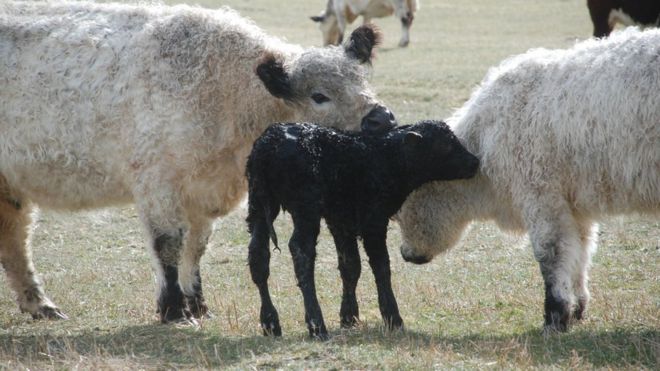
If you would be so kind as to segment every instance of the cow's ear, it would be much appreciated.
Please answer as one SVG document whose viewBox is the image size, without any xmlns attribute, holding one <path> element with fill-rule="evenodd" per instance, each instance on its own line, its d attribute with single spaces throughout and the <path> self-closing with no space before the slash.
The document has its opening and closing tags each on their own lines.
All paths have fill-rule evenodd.
<svg viewBox="0 0 660 371">
<path fill-rule="evenodd" d="M 310 18 L 312 21 L 320 23 L 324 21 L 325 19 L 325 15 L 321 15 L 317 16 L 311 16 Z"/>
<path fill-rule="evenodd" d="M 421 141 L 423 138 L 423 136 L 417 132 L 411 131 L 405 134 L 403 141 L 405 146 L 409 148 L 413 148 L 417 146 Z"/>
<path fill-rule="evenodd" d="M 382 37 L 381 31 L 373 24 L 365 24 L 354 30 L 345 46 L 346 53 L 351 57 L 358 59 L 361 63 L 370 62 L 374 54 L 372 54 L 374 47 L 380 44 Z"/>
<path fill-rule="evenodd" d="M 294 97 L 289 75 L 282 64 L 273 54 L 267 53 L 260 60 L 255 70 L 256 73 L 263 83 L 266 88 L 273 96 L 284 99 L 290 99 Z"/>
</svg>

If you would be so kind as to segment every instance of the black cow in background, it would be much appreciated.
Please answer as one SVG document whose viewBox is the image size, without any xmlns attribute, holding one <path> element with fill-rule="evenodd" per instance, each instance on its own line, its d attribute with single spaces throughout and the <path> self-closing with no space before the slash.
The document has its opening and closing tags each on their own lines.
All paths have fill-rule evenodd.
<svg viewBox="0 0 660 371">
<path fill-rule="evenodd" d="M 636 25 L 644 27 L 660 26 L 660 0 L 587 0 L 587 3 L 592 21 L 594 25 L 594 31 L 593 35 L 596 37 L 605 37 L 609 35 L 617 22 L 621 23 L 627 26 Z"/>
</svg>

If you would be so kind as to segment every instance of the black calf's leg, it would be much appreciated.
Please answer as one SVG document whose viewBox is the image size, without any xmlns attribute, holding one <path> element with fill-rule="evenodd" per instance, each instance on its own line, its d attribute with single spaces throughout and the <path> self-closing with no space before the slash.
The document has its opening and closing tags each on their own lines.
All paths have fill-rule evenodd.
<svg viewBox="0 0 660 371">
<path fill-rule="evenodd" d="M 294 224 L 294 230 L 291 238 L 289 242 L 289 247 L 292 255 L 297 282 L 304 298 L 305 314 L 305 321 L 307 324 L 310 336 L 323 340 L 327 339 L 328 335 L 316 293 L 314 277 L 314 266 L 316 254 L 315 247 L 320 226 L 320 215 L 317 213 L 297 213 L 290 209 Z"/>
<path fill-rule="evenodd" d="M 160 317 L 162 323 L 180 322 L 185 321 L 191 318 L 190 312 L 186 309 L 184 301 L 184 296 L 179 284 L 178 265 L 179 257 L 182 246 L 183 230 L 165 232 L 153 229 L 153 247 L 156 259 L 156 270 L 160 287 L 160 293 L 158 299 L 158 310 Z"/>
<path fill-rule="evenodd" d="M 268 284 L 270 255 L 269 246 L 269 231 L 265 217 L 261 217 L 259 212 L 258 216 L 253 214 L 247 219 L 250 225 L 251 239 L 249 246 L 249 254 L 248 258 L 251 276 L 254 283 L 258 286 L 261 301 L 260 320 L 261 325 L 264 335 L 282 336 L 282 332 L 277 311 L 273 304 L 269 293 Z"/>
<path fill-rule="evenodd" d="M 399 313 L 398 307 L 391 285 L 391 276 L 389 256 L 386 244 L 386 227 L 377 233 L 374 233 L 364 236 L 364 246 L 369 259 L 369 263 L 375 278 L 378 292 L 378 296 L 379 306 L 383 320 L 388 328 L 395 329 L 403 327 L 403 321 Z"/>
<path fill-rule="evenodd" d="M 338 267 L 342 279 L 343 289 L 340 316 L 341 326 L 346 328 L 355 326 L 359 319 L 359 309 L 356 297 L 356 289 L 357 283 L 361 274 L 361 265 L 356 236 L 350 232 L 345 231 L 330 224 L 328 224 L 334 240 L 338 256 Z"/>
</svg>

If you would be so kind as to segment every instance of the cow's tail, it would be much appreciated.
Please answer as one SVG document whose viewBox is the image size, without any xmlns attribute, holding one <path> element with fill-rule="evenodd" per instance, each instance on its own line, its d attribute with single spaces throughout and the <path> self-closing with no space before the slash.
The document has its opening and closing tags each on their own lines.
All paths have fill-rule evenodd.
<svg viewBox="0 0 660 371">
<path fill-rule="evenodd" d="M 248 172 L 249 187 L 248 202 L 248 214 L 247 219 L 249 232 L 259 241 L 267 244 L 268 237 L 273 242 L 276 250 L 280 250 L 278 244 L 278 239 L 274 228 L 273 223 L 279 212 L 280 206 L 278 201 L 269 193 L 267 183 L 265 183 L 260 175 L 264 173 L 257 172 Z"/>
</svg>

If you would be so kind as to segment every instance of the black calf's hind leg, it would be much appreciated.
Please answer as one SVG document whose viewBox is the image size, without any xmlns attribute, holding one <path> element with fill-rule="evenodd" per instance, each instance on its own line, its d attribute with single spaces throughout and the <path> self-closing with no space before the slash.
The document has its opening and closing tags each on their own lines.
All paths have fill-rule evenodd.
<svg viewBox="0 0 660 371">
<path fill-rule="evenodd" d="M 398 307 L 391 285 L 391 277 L 390 262 L 386 244 L 386 226 L 380 232 L 364 236 L 364 246 L 369 259 L 369 263 L 375 278 L 378 294 L 379 308 L 386 326 L 390 329 L 398 329 L 403 327 L 403 321 L 399 313 Z"/>
<path fill-rule="evenodd" d="M 350 232 L 342 230 L 328 223 L 328 225 L 333 236 L 338 256 L 338 267 L 342 279 L 343 289 L 340 316 L 341 326 L 347 328 L 355 326 L 359 320 L 359 309 L 356 297 L 356 288 L 361 272 L 361 265 L 356 236 Z"/>
<path fill-rule="evenodd" d="M 289 242 L 289 247 L 292 255 L 297 282 L 304 298 L 305 316 L 305 321 L 307 324 L 310 336 L 318 339 L 325 340 L 329 337 L 323 318 L 321 309 L 316 294 L 314 274 L 314 268 L 316 253 L 316 242 L 320 227 L 320 214 L 307 212 L 299 214 L 290 209 L 294 224 L 294 230 L 291 238 Z"/>
<path fill-rule="evenodd" d="M 252 209 L 248 221 L 250 225 L 251 239 L 249 245 L 249 254 L 248 258 L 251 276 L 254 283 L 258 286 L 261 301 L 260 320 L 261 325 L 264 335 L 282 336 L 282 332 L 277 311 L 272 302 L 269 292 L 268 284 L 270 255 L 269 246 L 269 230 L 266 218 L 261 216 L 262 213 L 260 209 L 253 214 Z"/>
</svg>

